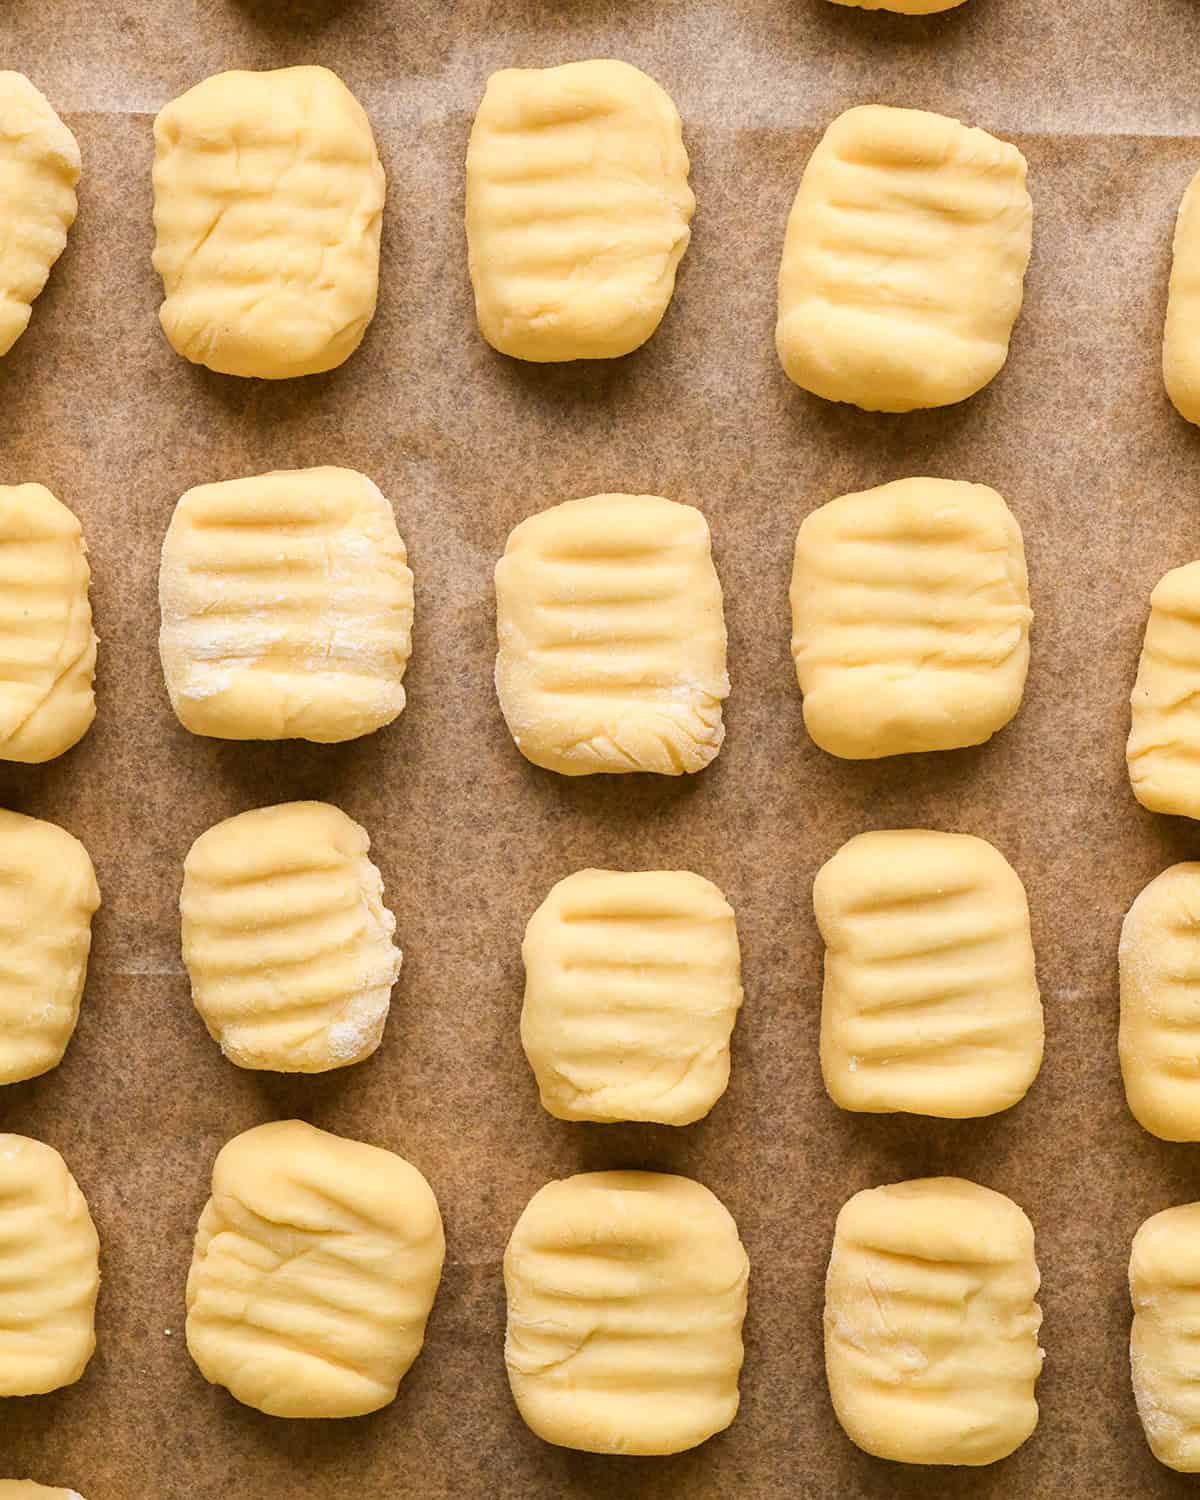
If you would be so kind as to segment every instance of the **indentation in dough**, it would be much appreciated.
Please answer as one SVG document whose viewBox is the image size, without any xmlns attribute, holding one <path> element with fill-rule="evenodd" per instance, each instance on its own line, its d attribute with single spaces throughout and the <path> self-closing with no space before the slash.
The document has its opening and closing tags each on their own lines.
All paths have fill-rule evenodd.
<svg viewBox="0 0 1200 1500">
<path fill-rule="evenodd" d="M 438 1202 L 418 1169 L 390 1151 L 339 1137 L 294 1120 L 260 1126 L 235 1137 L 220 1151 L 213 1169 L 212 1196 L 201 1215 L 187 1287 L 187 1344 L 204 1378 L 227 1388 L 239 1401 L 275 1417 L 338 1418 L 367 1414 L 389 1403 L 423 1345 L 426 1321 L 436 1293 L 445 1254 Z"/>
<path fill-rule="evenodd" d="M 383 904 L 382 878 L 368 856 L 370 841 L 364 829 L 329 804 L 308 802 L 258 809 L 221 822 L 199 837 L 186 858 L 181 900 L 183 953 L 197 1010 L 227 1057 L 241 1067 L 289 1072 L 319 1072 L 359 1062 L 379 1047 L 402 957 L 393 940 L 396 919 Z"/>
<path fill-rule="evenodd" d="M 1127 744 L 1127 762 L 1134 795 L 1141 804 L 1152 811 L 1200 818 L 1200 565 L 1200 560 L 1168 572 L 1154 588 L 1141 656 L 1131 698 L 1131 729 Z"/>
<path fill-rule="evenodd" d="M 676 776 L 701 770 L 717 755 L 724 737 L 721 703 L 729 691 L 722 592 L 711 558 L 708 526 L 699 510 L 654 496 L 600 495 L 564 503 L 529 518 L 512 531 L 496 572 L 498 642 L 496 684 L 504 716 L 518 749 L 535 764 L 569 775 L 646 771 Z"/>
<path fill-rule="evenodd" d="M 473 125 L 467 157 L 466 216 L 470 269 L 481 333 L 497 351 L 539 362 L 620 356 L 637 348 L 654 333 L 672 297 L 677 267 L 688 243 L 695 201 L 687 182 L 689 165 L 677 109 L 658 84 L 634 67 L 613 60 L 594 60 L 545 69 L 504 70 L 491 75 Z"/>
<path fill-rule="evenodd" d="M 588 1173 L 548 1184 L 532 1198 L 514 1229 L 503 1261 L 508 1307 L 506 1358 L 511 1388 L 522 1417 L 535 1433 L 548 1442 L 585 1451 L 617 1454 L 667 1454 L 693 1447 L 729 1425 L 736 1416 L 749 1265 L 732 1217 L 708 1189 L 686 1178 L 647 1172 Z"/>
<path fill-rule="evenodd" d="M 183 725 L 194 733 L 234 739 L 303 738 L 328 744 L 368 734 L 397 718 L 406 703 L 402 680 L 411 650 L 413 580 L 390 505 L 371 480 L 353 470 L 326 467 L 273 473 L 192 488 L 179 500 L 164 542 L 159 586 L 161 611 L 160 651 L 171 702 Z"/>
<path fill-rule="evenodd" d="M 1032 217 L 1024 156 L 1013 146 L 959 121 L 925 111 L 868 105 L 847 110 L 830 125 L 807 164 L 788 223 L 779 277 L 778 355 L 790 380 L 817 395 L 872 410 L 905 411 L 954 403 L 974 394 L 998 373 L 1007 357 L 1010 334 L 1022 304 L 1023 280 L 1031 249 Z"/>
<path fill-rule="evenodd" d="M 1200 1202 L 1162 1210 L 1145 1221 L 1134 1236 L 1129 1267 L 1129 1282 L 1134 1314 L 1130 1338 L 1131 1375 L 1136 1403 L 1148 1444 L 1158 1460 L 1172 1469 L 1186 1473 L 1200 1472 L 1200 1253 Z"/>
</svg>

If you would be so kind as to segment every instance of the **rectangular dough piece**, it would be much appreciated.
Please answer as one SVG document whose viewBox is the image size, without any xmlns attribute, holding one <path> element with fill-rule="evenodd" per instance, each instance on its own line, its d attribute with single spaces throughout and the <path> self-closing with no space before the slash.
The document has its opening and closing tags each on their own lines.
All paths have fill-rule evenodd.
<svg viewBox="0 0 1200 1500">
<path fill-rule="evenodd" d="M 470 267 L 480 331 L 498 352 L 535 362 L 618 357 L 636 349 L 655 332 L 672 297 L 677 267 L 688 244 L 695 199 L 688 185 L 689 164 L 676 107 L 660 85 L 636 68 L 615 60 L 588 60 L 546 69 L 507 69 L 491 75 L 472 128 L 466 164 L 466 223 Z"/>
<path fill-rule="evenodd" d="M 1132 789 L 1139 803 L 1151 811 L 1200 818 L 1200 565 L 1199 561 L 1169 571 L 1154 588 L 1141 656 L 1131 698 L 1131 725 L 1126 754 Z"/>
<path fill-rule="evenodd" d="M 1017 874 L 994 846 L 972 836 L 920 830 L 867 832 L 850 840 L 819 871 L 812 890 L 817 921 L 826 944 L 820 1051 L 823 1076 L 831 1097 L 841 1108 L 871 1112 L 900 1111 L 953 1119 L 983 1116 L 1009 1108 L 1023 1097 L 1040 1068 L 1043 1051 L 1043 1014 L 1036 977 L 1026 893 Z"/>
<path fill-rule="evenodd" d="M 495 682 L 504 716 L 517 747 L 533 763 L 565 775 L 640 772 L 676 775 L 700 771 L 715 758 L 723 741 L 722 701 L 729 693 L 722 591 L 711 557 L 708 525 L 699 510 L 658 497 L 609 494 L 566 502 L 528 518 L 513 530 L 496 571 L 498 647 Z"/>
<path fill-rule="evenodd" d="M 825 1322 L 826 1371 L 837 1418 L 849 1437 L 868 1453 L 902 1463 L 980 1466 L 1004 1458 L 1022 1444 L 1036 1428 L 1038 1413 L 1034 1392 L 1043 1357 L 1037 1341 L 1042 1315 L 1035 1299 L 1040 1281 L 1034 1253 L 1034 1231 L 1024 1212 L 1006 1196 L 961 1178 L 927 1178 L 861 1191 L 839 1212 L 826 1283 Z"/>
<path fill-rule="evenodd" d="M 1179 208 L 1173 241 L 1173 252 L 1163 344 L 1163 375 L 1168 396 L 1180 414 L 1189 422 L 1200 423 L 1200 172 L 1196 173 L 1185 192 Z"/>
<path fill-rule="evenodd" d="M 1185 1474 L 1200 1471 L 1200 1202 L 1165 1209 L 1146 1220 L 1134 1236 L 1129 1267 L 1129 1285 L 1134 1314 L 1130 1338 L 1131 1377 L 1138 1410 L 1148 1444 L 1158 1461 Z"/>
<path fill-rule="evenodd" d="M 830 125 L 808 162 L 789 218 L 779 276 L 778 354 L 789 379 L 817 395 L 872 410 L 899 412 L 956 403 L 978 391 L 1002 369 L 1023 296 L 1023 279 L 1031 251 L 1032 217 L 1024 157 L 1014 146 L 953 119 L 919 110 L 866 105 L 847 110 Z"/>
</svg>

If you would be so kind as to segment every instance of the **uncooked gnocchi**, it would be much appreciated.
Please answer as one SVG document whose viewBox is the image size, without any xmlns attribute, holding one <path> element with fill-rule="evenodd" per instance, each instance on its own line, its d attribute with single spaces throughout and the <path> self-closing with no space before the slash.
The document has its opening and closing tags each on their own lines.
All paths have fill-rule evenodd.
<svg viewBox="0 0 1200 1500">
<path fill-rule="evenodd" d="M 0 1349 L 0 1397 L 44 1394 L 79 1381 L 95 1349 L 94 1315 L 99 1285 L 99 1241 L 85 1199 L 59 1152 L 41 1142 L 14 1134 L 0 1134 Z"/>
<path fill-rule="evenodd" d="M 1150 614 L 1131 698 L 1131 728 L 1125 751 L 1132 788 L 1138 802 L 1151 811 L 1200 818 L 1200 565 L 1199 561 L 1169 571 L 1152 590 Z"/>
<path fill-rule="evenodd" d="M 1002 1459 L 1019 1447 L 1037 1427 L 1038 1410 L 1034 1392 L 1043 1357 L 1037 1338 L 1041 1322 L 1033 1228 L 1023 1211 L 1004 1195 L 960 1178 L 927 1178 L 858 1192 L 839 1211 L 826 1283 L 825 1322 L 826 1373 L 838 1421 L 861 1449 L 882 1458 L 913 1464 L 981 1466 Z"/>
<path fill-rule="evenodd" d="M 912 478 L 835 499 L 807 516 L 797 535 L 791 591 L 793 656 L 804 701 L 805 722 L 816 744 L 833 754 L 854 760 L 979 745 L 1012 719 L 1021 703 L 1029 659 L 1030 600 L 1021 528 L 1001 496 L 986 486 L 942 479 Z"/>
<path fill-rule="evenodd" d="M 0 1480 L 0 1500 L 84 1500 L 76 1491 L 44 1486 L 31 1480 Z"/>
<path fill-rule="evenodd" d="M 91 944 L 91 920 L 101 901 L 93 865 L 82 843 L 57 825 L 0 809 L 0 950 L 5 958 L 0 968 L 0 1085 L 22 1081 L 45 1073 L 59 1064 L 76 1027 Z"/>
<path fill-rule="evenodd" d="M 542 362 L 615 357 L 634 351 L 655 332 L 672 297 L 678 264 L 688 244 L 695 201 L 688 184 L 689 164 L 676 107 L 662 88 L 639 69 L 615 60 L 590 60 L 544 69 L 507 69 L 491 75 L 473 125 L 467 156 L 466 213 L 469 259 L 480 331 L 496 350 L 524 360 Z"/>
<path fill-rule="evenodd" d="M 533 1196 L 514 1228 L 503 1262 L 508 1308 L 506 1359 L 510 1383 L 520 1414 L 534 1433 L 550 1443 L 590 1452 L 631 1455 L 670 1454 L 696 1446 L 732 1423 L 738 1408 L 749 1263 L 731 1215 L 709 1190 L 688 1178 L 648 1172 L 598 1172 L 549 1183 Z"/>
<path fill-rule="evenodd" d="M 90 571 L 80 522 L 71 511 L 39 483 L 0 487 L 0 760 L 40 764 L 65 752 L 81 739 L 96 717 L 93 684 L 97 650 L 89 597 Z"/>
<path fill-rule="evenodd" d="M 983 1116 L 1007 1109 L 1022 1098 L 1039 1070 L 1043 1052 L 1043 1023 L 1025 891 L 1015 871 L 993 846 L 973 836 L 920 830 L 867 832 L 850 840 L 819 871 L 812 890 L 817 921 L 826 944 L 820 1051 L 825 1086 L 839 1107 L 868 1112 L 899 1111 L 951 1118 Z"/>
<path fill-rule="evenodd" d="M 683 1125 L 703 1117 L 726 1089 L 730 1066 L 730 1037 L 742 999 L 740 956 L 734 913 L 717 886 L 687 871 L 620 872 L 590 869 L 577 872 L 556 884 L 529 922 L 522 947 L 527 976 L 520 1034 L 546 1109 L 561 1120 L 636 1120 Z"/>
<path fill-rule="evenodd" d="M 189 490 L 178 502 L 164 541 L 160 574 L 160 652 L 171 702 L 182 724 L 193 733 L 233 739 L 306 739 L 329 744 L 366 735 L 395 720 L 405 705 L 403 678 L 411 650 L 413 579 L 390 504 L 367 477 L 347 468 L 321 467 L 209 484 Z"/>
<path fill-rule="evenodd" d="M 1195 1353 L 1197 1325 L 1200 1318 L 1200 1202 L 1165 1209 L 1146 1220 L 1134 1236 L 1129 1267 L 1129 1285 L 1134 1314 L 1130 1338 L 1130 1357 L 1133 1391 L 1147 1441 L 1156 1458 L 1169 1468 L 1186 1473 L 1200 1472 L 1200 1380 Z"/>
<path fill-rule="evenodd" d="M 370 1056 L 381 1041 L 402 956 L 393 939 L 396 919 L 384 905 L 381 874 L 368 857 L 370 841 L 365 830 L 334 806 L 317 802 L 300 802 L 253 810 L 215 824 L 195 841 L 186 859 L 181 897 L 182 947 L 196 1009 L 229 1060 L 244 1068 L 311 1073 L 352 1065 Z"/>
<path fill-rule="evenodd" d="M 1123 924 L 1119 951 L 1120 1005 L 1119 1054 L 1129 1109 L 1144 1128 L 1160 1138 L 1175 1141 L 1200 1141 L 1200 1012 L 1196 1004 L 1196 984 L 1200 974 L 1200 863 L 1183 863 L 1170 867 L 1147 885 L 1132 904 Z"/>
<path fill-rule="evenodd" d="M 444 1238 L 437 1200 L 420 1171 L 392 1152 L 325 1132 L 295 1119 L 258 1126 L 230 1140 L 215 1159 L 211 1197 L 199 1221 L 187 1290 L 187 1345 L 204 1378 L 227 1388 L 236 1399 L 273 1417 L 340 1418 L 364 1415 L 389 1403 L 421 1349 L 444 1258 Z"/>
<path fill-rule="evenodd" d="M 225 374 L 277 380 L 327 371 L 343 363 L 358 347 L 375 312 L 385 180 L 368 117 L 342 81 L 325 67 L 301 66 L 262 72 L 233 71 L 211 76 L 165 106 L 155 120 L 154 215 L 156 238 L 153 261 L 166 291 L 159 318 L 173 349 L 189 360 Z"/>
<path fill-rule="evenodd" d="M 1183 197 L 1176 222 L 1163 347 L 1163 374 L 1168 395 L 1178 412 L 1190 422 L 1200 423 L 1200 175 L 1199 171 L 1192 179 Z"/>
<path fill-rule="evenodd" d="M 919 110 L 867 105 L 847 110 L 830 125 L 807 164 L 788 223 L 779 277 L 777 352 L 790 380 L 819 396 L 876 411 L 900 412 L 956 403 L 980 390 L 1002 369 L 1023 296 L 1023 280 L 1031 249 L 1032 207 L 1026 187 L 1026 162 L 1016 147 L 956 120 Z"/>
<path fill-rule="evenodd" d="M 562 503 L 527 519 L 513 530 L 496 571 L 498 646 L 496 684 L 503 714 L 517 747 L 532 763 L 566 775 L 647 771 L 671 776 L 697 772 L 714 760 L 723 741 L 722 701 L 729 693 L 722 591 L 711 559 L 709 528 L 699 510 L 655 496 L 607 494 Z"/>
<path fill-rule="evenodd" d="M 871 10 L 884 10 L 899 14 L 917 16 L 943 12 L 964 3 L 964 0 L 833 0 L 833 3 Z"/>
<path fill-rule="evenodd" d="M 51 269 L 63 251 L 77 211 L 76 185 L 81 175 L 81 156 L 75 137 L 39 90 L 21 73 L 0 70 L 0 199 L 4 204 L 5 233 L 0 248 L 0 356 L 7 354 L 28 326 L 32 305 L 46 284 Z"/>
</svg>

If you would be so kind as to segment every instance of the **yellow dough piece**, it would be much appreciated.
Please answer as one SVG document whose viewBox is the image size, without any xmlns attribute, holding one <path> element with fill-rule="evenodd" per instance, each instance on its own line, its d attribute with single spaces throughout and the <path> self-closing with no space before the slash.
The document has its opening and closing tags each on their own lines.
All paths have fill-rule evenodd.
<svg viewBox="0 0 1200 1500">
<path fill-rule="evenodd" d="M 339 1418 L 363 1415 L 387 1405 L 421 1349 L 444 1258 L 442 1222 L 434 1193 L 418 1169 L 392 1152 L 324 1132 L 296 1119 L 256 1127 L 228 1141 L 214 1162 L 211 1197 L 200 1218 L 187 1288 L 187 1344 L 192 1357 L 207 1381 L 226 1387 L 237 1400 L 274 1417 Z"/>
<path fill-rule="evenodd" d="M 603 1121 L 635 1120 L 684 1125 L 705 1116 L 728 1085 L 730 1037 L 742 999 L 739 944 L 733 911 L 717 886 L 688 871 L 616 872 L 588 868 L 558 882 L 527 924 L 523 948 L 526 982 L 520 1034 L 546 1109 L 559 1119 Z"/>
<path fill-rule="evenodd" d="M 1180 863 L 1163 872 L 1144 888 L 1131 907 L 1123 923 L 1119 953 L 1121 1015 L 1119 1041 L 1120 1060 L 1129 1108 L 1140 1124 L 1154 1135 L 1171 1141 L 1200 1141 L 1200 1000 L 1197 996 L 1197 980 L 1200 976 L 1200 863 Z"/>
<path fill-rule="evenodd" d="M 0 1500 L 84 1500 L 76 1491 L 44 1486 L 31 1480 L 0 1480 Z"/>
<path fill-rule="evenodd" d="M 687 246 L 695 201 L 688 184 L 689 163 L 677 110 L 664 89 L 637 68 L 615 60 L 591 60 L 544 69 L 504 70 L 491 75 L 472 128 L 466 166 L 466 221 L 470 267 L 480 331 L 498 352 L 535 362 L 618 357 L 639 347 L 654 334 L 671 300 L 678 264 Z"/>
<path fill-rule="evenodd" d="M 1180 414 L 1190 422 L 1200 423 L 1200 175 L 1199 171 L 1191 181 L 1183 197 L 1176 222 L 1163 347 L 1163 375 L 1168 396 Z"/>
<path fill-rule="evenodd" d="M 709 1190 L 688 1178 L 648 1172 L 598 1172 L 549 1183 L 533 1196 L 513 1230 L 503 1263 L 508 1306 L 506 1360 L 513 1396 L 528 1427 L 547 1442 L 588 1452 L 633 1455 L 673 1454 L 695 1446 L 731 1424 L 738 1408 L 749 1263 L 731 1215 Z"/>
<path fill-rule="evenodd" d="M 33 1078 L 53 1069 L 61 1060 L 76 1027 L 91 944 L 91 920 L 101 901 L 92 861 L 82 843 L 57 825 L 0 809 L 0 1086 Z"/>
<path fill-rule="evenodd" d="M 563 503 L 525 520 L 513 530 L 496 571 L 498 642 L 496 683 L 502 711 L 517 747 L 532 763 L 566 775 L 644 771 L 672 775 L 698 772 L 714 760 L 724 739 L 721 702 L 729 693 L 722 591 L 711 557 L 708 525 L 699 510 L 655 496 L 605 494 Z"/>
<path fill-rule="evenodd" d="M 232 739 L 305 739 L 329 744 L 369 734 L 397 718 L 406 703 L 402 681 L 411 650 L 413 579 L 390 504 L 367 477 L 350 469 L 324 467 L 275 473 L 195 487 L 179 500 L 164 542 L 160 575 L 160 652 L 171 702 L 182 724 L 193 733 Z"/>
<path fill-rule="evenodd" d="M 314 374 L 339 366 L 356 350 L 375 311 L 385 180 L 368 117 L 342 81 L 325 67 L 299 66 L 264 72 L 232 71 L 210 77 L 165 106 L 154 121 L 154 266 L 165 284 L 160 319 L 172 347 L 189 360 L 225 374 L 275 379 Z"/>
<path fill-rule="evenodd" d="M 1200 818 L 1200 565 L 1199 560 L 1166 573 L 1151 593 L 1151 608 L 1131 701 L 1131 727 L 1126 754 L 1132 788 L 1137 801 L 1151 811 Z"/>
<path fill-rule="evenodd" d="M 1133 1391 L 1146 1438 L 1155 1457 L 1168 1468 L 1187 1473 L 1200 1472 L 1200 1380 L 1195 1353 L 1196 1331 L 1200 1317 L 1200 1202 L 1165 1209 L 1146 1220 L 1134 1236 L 1129 1268 L 1129 1283 L 1134 1314 L 1130 1339 L 1130 1356 Z"/>
<path fill-rule="evenodd" d="M 1002 497 L 987 486 L 943 479 L 911 478 L 840 497 L 808 515 L 797 534 L 791 590 L 792 648 L 808 730 L 821 749 L 850 760 L 951 749 L 980 744 L 1011 720 L 1020 706 L 1029 660 L 1029 592 L 1021 529 Z"/>
<path fill-rule="evenodd" d="M 81 175 L 81 156 L 75 137 L 39 90 L 21 73 L 0 70 L 0 196 L 5 212 L 4 236 L 0 244 L 0 355 L 8 353 L 29 324 L 32 304 L 46 284 L 51 269 L 63 251 L 77 211 L 76 185 Z"/>
<path fill-rule="evenodd" d="M 898 14 L 913 16 L 919 16 L 943 12 L 961 5 L 965 0 L 832 0 L 837 4 L 870 10 L 884 10 Z"/>
<path fill-rule="evenodd" d="M 958 403 L 984 387 L 1005 364 L 1011 331 L 1022 304 L 1023 280 L 1031 249 L 1032 206 L 1026 187 L 1026 162 L 1016 147 L 950 118 L 918 110 L 868 105 L 850 109 L 831 124 L 808 162 L 789 218 L 779 277 L 778 355 L 790 380 L 819 396 L 876 411 L 899 412 Z"/>
<path fill-rule="evenodd" d="M 1026 893 L 1017 874 L 995 847 L 977 837 L 921 830 L 867 832 L 849 840 L 819 871 L 812 889 L 816 919 L 826 945 L 820 1050 L 827 1092 L 841 1108 L 869 1112 L 907 1112 L 947 1118 L 981 1117 L 1009 1108 L 1023 1097 L 1039 1070 L 1043 1053 L 1043 1014 L 1036 977 Z"/>
<path fill-rule="evenodd" d="M 14 1134 L 0 1134 L 0 1398 L 49 1393 L 80 1379 L 95 1349 L 94 1314 L 99 1285 L 99 1242 L 85 1199 L 59 1153 L 41 1142 Z"/>
<path fill-rule="evenodd" d="M 1004 1195 L 963 1179 L 944 1177 L 909 1181 L 858 1192 L 839 1211 L 826 1283 L 825 1322 L 826 1371 L 837 1419 L 854 1443 L 875 1456 L 903 1463 L 981 1466 L 1008 1456 L 1032 1434 L 1039 1416 L 1034 1391 L 1043 1357 L 1037 1338 L 1043 1315 L 1035 1299 L 1040 1283 L 1031 1224 L 1022 1210 Z"/>
<path fill-rule="evenodd" d="M 83 737 L 96 716 L 93 682 L 97 650 L 89 597 L 90 572 L 80 523 L 72 512 L 39 483 L 0 487 L 0 760 L 39 764 L 63 754 Z"/>
<path fill-rule="evenodd" d="M 368 857 L 370 841 L 365 830 L 334 806 L 317 802 L 298 802 L 249 811 L 216 824 L 197 839 L 186 857 L 181 897 L 182 947 L 196 1009 L 228 1059 L 243 1068 L 312 1073 L 355 1064 L 371 1055 L 380 1045 L 402 956 L 393 939 L 396 919 L 383 903 L 382 876 Z"/>
</svg>

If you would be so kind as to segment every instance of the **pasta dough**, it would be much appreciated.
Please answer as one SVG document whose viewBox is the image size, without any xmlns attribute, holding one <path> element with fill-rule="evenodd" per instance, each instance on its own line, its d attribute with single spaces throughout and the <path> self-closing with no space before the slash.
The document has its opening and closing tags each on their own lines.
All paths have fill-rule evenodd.
<svg viewBox="0 0 1200 1500">
<path fill-rule="evenodd" d="M 916 16 L 943 12 L 964 3 L 964 0 L 833 0 L 834 3 L 872 10 L 881 9 L 900 14 Z"/>
<path fill-rule="evenodd" d="M 0 70 L 0 199 L 5 205 L 5 231 L 0 250 L 0 355 L 8 353 L 29 324 L 32 304 L 44 288 L 51 269 L 63 251 L 77 211 L 76 185 L 81 175 L 81 156 L 75 137 L 39 90 L 21 73 Z"/>
<path fill-rule="evenodd" d="M 729 693 L 722 591 L 711 559 L 709 529 L 699 510 L 654 496 L 606 494 L 563 503 L 525 520 L 513 530 L 496 571 L 498 641 L 496 683 L 502 711 L 517 747 L 532 763 L 566 775 L 647 771 L 671 776 L 700 771 L 716 757 L 724 737 L 721 702 Z"/>
<path fill-rule="evenodd" d="M 491 75 L 473 126 L 467 155 L 466 216 L 470 270 L 483 337 L 501 353 L 534 362 L 617 357 L 638 348 L 655 332 L 671 300 L 678 264 L 687 246 L 695 201 L 688 184 L 689 163 L 676 107 L 661 87 L 638 69 L 617 60 L 591 60 L 546 69 L 504 70 Z"/>
<path fill-rule="evenodd" d="M 436 1198 L 421 1173 L 398 1155 L 291 1120 L 262 1125 L 233 1138 L 218 1154 L 213 1170 L 212 1195 L 200 1218 L 187 1288 L 187 1344 L 204 1378 L 227 1388 L 238 1401 L 275 1417 L 340 1418 L 367 1414 L 389 1403 L 421 1349 L 444 1258 L 444 1237 Z"/>
<path fill-rule="evenodd" d="M 1155 587 L 1135 684 L 1131 696 L 1131 727 L 1126 754 L 1132 789 L 1139 803 L 1152 811 L 1200 818 L 1200 588 L 1200 560 L 1168 572 Z"/>
<path fill-rule="evenodd" d="M 89 598 L 90 573 L 81 526 L 75 515 L 40 484 L 0 486 L 0 760 L 39 764 L 63 754 L 83 737 L 96 716 L 93 683 L 97 649 Z"/>
<path fill-rule="evenodd" d="M 826 1372 L 837 1417 L 849 1437 L 869 1454 L 903 1463 L 980 1466 L 1007 1457 L 1032 1434 L 1039 1416 L 1034 1391 L 1043 1356 L 1037 1340 L 1042 1314 L 1035 1299 L 1040 1282 L 1032 1226 L 1020 1208 L 1003 1195 L 966 1180 L 945 1177 L 920 1179 L 858 1192 L 839 1212 L 826 1283 L 825 1326 Z"/>
<path fill-rule="evenodd" d="M 821 1066 L 828 1093 L 841 1108 L 872 1112 L 900 1111 L 949 1118 L 984 1116 L 1009 1108 L 1022 1098 L 1039 1070 L 1043 1052 L 1043 1020 L 1024 888 L 1015 871 L 993 846 L 972 836 L 917 830 L 867 832 L 848 841 L 817 874 L 813 894 L 817 922 L 826 944 L 821 1030 Z"/>
<path fill-rule="evenodd" d="M 1134 1236 L 1129 1268 L 1129 1284 L 1134 1313 L 1130 1341 L 1132 1384 L 1146 1439 L 1156 1459 L 1174 1470 L 1189 1473 L 1200 1472 L 1200 1383 L 1195 1354 L 1195 1332 L 1200 1311 L 1200 1202 L 1162 1210 L 1145 1221 Z"/>
<path fill-rule="evenodd" d="M 779 277 L 778 355 L 790 380 L 819 396 L 872 410 L 901 412 L 956 403 L 977 392 L 999 372 L 1007 357 L 1010 334 L 1022 304 L 1023 280 L 1031 249 L 1032 207 L 1026 187 L 1026 163 L 1018 149 L 982 131 L 925 111 L 868 105 L 847 110 L 830 125 L 808 163 L 789 219 Z"/>
<path fill-rule="evenodd" d="M 164 107 L 155 120 L 154 207 L 156 238 L 153 261 L 166 290 L 159 318 L 172 347 L 187 359 L 224 374 L 275 379 L 314 374 L 339 366 L 356 350 L 375 311 L 385 180 L 368 117 L 342 81 L 325 67 L 303 66 L 263 72 L 233 71 L 211 76 Z"/>
<path fill-rule="evenodd" d="M 684 1126 L 704 1116 L 726 1089 L 730 1069 L 729 1041 L 741 1001 L 740 956 L 734 913 L 716 885 L 686 871 L 617 872 L 591 869 L 579 871 L 556 884 L 528 924 L 522 949 L 527 975 L 520 1033 L 546 1109 L 561 1120 L 639 1120 Z"/>
<path fill-rule="evenodd" d="M 508 1306 L 506 1361 L 514 1399 L 528 1427 L 547 1442 L 590 1452 L 633 1455 L 670 1454 L 693 1447 L 730 1425 L 737 1411 L 749 1264 L 732 1217 L 710 1191 L 688 1178 L 647 1172 L 598 1172 L 549 1183 L 533 1197 L 513 1230 L 503 1263 Z"/>
<path fill-rule="evenodd" d="M 59 1152 L 41 1142 L 13 1134 L 0 1135 L 0 1397 L 46 1394 L 79 1380 L 95 1349 L 94 1314 L 99 1285 L 99 1241 L 84 1198 Z"/>
<path fill-rule="evenodd" d="M 393 939 L 396 919 L 384 905 L 381 875 L 368 857 L 370 841 L 365 830 L 335 807 L 320 802 L 300 802 L 254 810 L 220 822 L 197 839 L 186 858 L 181 899 L 183 957 L 190 977 L 194 1002 L 211 1035 L 231 1061 L 244 1068 L 311 1073 L 352 1065 L 371 1055 L 380 1044 L 402 956 Z"/>
<path fill-rule="evenodd" d="M 1121 1065 L 1129 1108 L 1142 1127 L 1164 1140 L 1200 1141 L 1200 1014 L 1195 985 L 1200 972 L 1200 863 L 1180 863 L 1163 872 L 1140 893 L 1124 920 L 1119 951 L 1121 1013 L 1119 1043 Z"/>
<path fill-rule="evenodd" d="M 182 724 L 193 733 L 233 739 L 304 739 L 329 743 L 369 734 L 397 718 L 406 703 L 402 681 L 411 650 L 413 579 L 389 503 L 368 477 L 349 469 L 324 467 L 267 474 L 193 488 L 179 500 L 164 542 L 160 578 L 160 652 L 171 702 Z"/>
<path fill-rule="evenodd" d="M 55 1067 L 61 1060 L 76 1027 L 91 944 L 91 920 L 101 901 L 93 865 L 82 843 L 57 825 L 0 809 L 0 1025 L 0 1086 L 36 1077 Z"/>
<path fill-rule="evenodd" d="M 1022 533 L 1001 495 L 984 485 L 914 477 L 838 498 L 806 516 L 797 536 L 791 592 L 793 627 L 792 649 L 809 733 L 822 749 L 850 760 L 958 748 L 983 743 L 1012 719 L 1020 705 L 1028 666 L 1031 613 Z"/>
<path fill-rule="evenodd" d="M 40 1485 L 31 1480 L 0 1480 L 0 1500 L 84 1500 L 77 1492 Z"/>
<path fill-rule="evenodd" d="M 1200 175 L 1199 171 L 1191 181 L 1182 199 L 1176 223 L 1163 347 L 1163 373 L 1168 396 L 1180 414 L 1190 422 L 1200 423 Z"/>
</svg>

